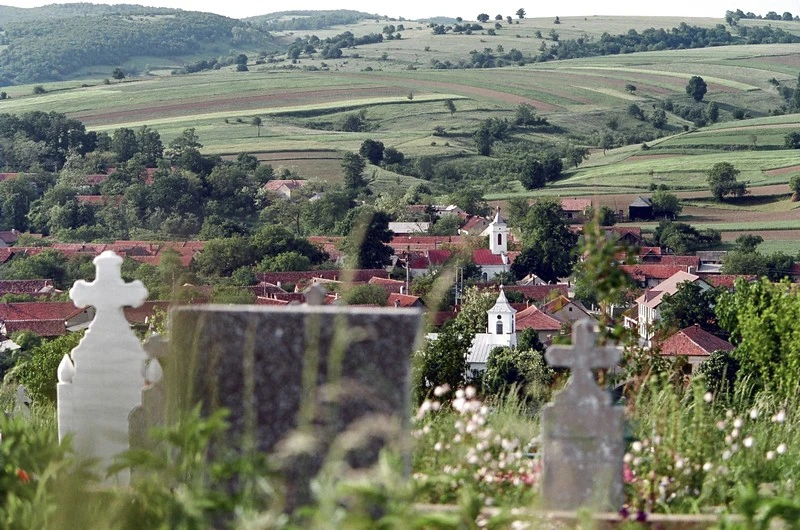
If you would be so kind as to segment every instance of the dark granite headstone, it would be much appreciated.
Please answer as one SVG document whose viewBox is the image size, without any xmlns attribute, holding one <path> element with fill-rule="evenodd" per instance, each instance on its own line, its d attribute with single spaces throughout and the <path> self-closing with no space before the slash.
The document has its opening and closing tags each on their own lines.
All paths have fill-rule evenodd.
<svg viewBox="0 0 800 530">
<path fill-rule="evenodd" d="M 609 394 L 597 386 L 593 374 L 594 369 L 615 367 L 621 355 L 618 347 L 597 346 L 594 324 L 588 321 L 580 321 L 573 327 L 572 346 L 552 346 L 547 350 L 546 359 L 550 365 L 571 368 L 571 377 L 564 389 L 554 396 L 554 402 L 543 407 L 541 424 L 543 445 L 542 503 L 544 508 L 556 510 L 576 510 L 583 507 L 615 511 L 622 506 L 623 496 L 622 478 L 624 449 L 622 408 L 611 404 Z"/>
<path fill-rule="evenodd" d="M 230 411 L 230 446 L 277 454 L 287 483 L 289 505 L 303 504 L 309 498 L 308 483 L 321 467 L 328 452 L 334 448 L 351 466 L 358 467 L 373 464 L 379 448 L 406 429 L 410 411 L 410 376 L 411 354 L 420 335 L 421 313 L 416 309 L 305 306 L 279 307 L 210 305 L 176 307 L 170 315 L 170 353 L 164 379 L 176 377 L 167 386 L 179 407 L 188 408 L 200 403 L 205 414 L 223 406 Z"/>
</svg>

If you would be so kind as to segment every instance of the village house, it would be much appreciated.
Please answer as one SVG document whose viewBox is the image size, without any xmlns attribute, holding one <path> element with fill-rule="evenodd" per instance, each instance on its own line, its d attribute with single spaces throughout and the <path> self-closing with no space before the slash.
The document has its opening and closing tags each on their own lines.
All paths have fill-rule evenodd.
<svg viewBox="0 0 800 530">
<path fill-rule="evenodd" d="M 656 286 L 647 290 L 635 301 L 638 309 L 636 322 L 626 315 L 625 320 L 626 327 L 638 327 L 641 344 L 648 348 L 652 346 L 652 339 L 654 335 L 656 326 L 660 319 L 659 307 L 665 294 L 673 295 L 678 291 L 678 287 L 685 282 L 696 283 L 705 291 L 710 288 L 709 284 L 702 280 L 698 275 L 681 271 L 674 274 Z"/>
<path fill-rule="evenodd" d="M 589 220 L 588 215 L 592 208 L 592 203 L 591 199 L 579 198 L 562 198 L 560 201 L 563 216 L 567 223 L 572 225 L 583 224 Z"/>
<path fill-rule="evenodd" d="M 490 225 L 490 221 L 480 216 L 473 216 L 468 219 L 466 223 L 458 229 L 458 234 L 473 236 L 483 236 L 488 235 L 486 231 Z"/>
<path fill-rule="evenodd" d="M 516 324 L 517 330 L 531 329 L 535 331 L 542 344 L 550 344 L 552 341 L 552 337 L 559 334 L 564 323 L 561 321 L 547 314 L 536 306 L 532 305 L 527 308 L 519 312 L 516 316 Z"/>
<path fill-rule="evenodd" d="M 291 199 L 294 191 L 299 189 L 305 185 L 308 181 L 291 179 L 289 180 L 272 180 L 266 183 L 263 187 L 266 190 L 276 194 L 281 197 L 288 199 Z"/>
<path fill-rule="evenodd" d="M 86 328 L 95 316 L 95 310 L 92 306 L 80 310 L 71 302 L 34 302 L 6 303 L 0 304 L 0 334 L 7 337 L 18 331 L 30 331 L 45 337 L 54 337 L 64 335 L 69 331 L 76 331 Z"/>
<path fill-rule="evenodd" d="M 685 358 L 692 372 L 715 351 L 732 351 L 735 347 L 730 343 L 702 329 L 700 325 L 696 324 L 680 330 L 656 345 L 660 355 L 668 357 L 681 357 Z"/>
<path fill-rule="evenodd" d="M 550 316 L 563 323 L 567 321 L 571 323 L 580 320 L 589 320 L 596 323 L 596 318 L 578 301 L 568 299 L 566 296 L 561 295 L 539 307 L 541 311 Z"/>
</svg>

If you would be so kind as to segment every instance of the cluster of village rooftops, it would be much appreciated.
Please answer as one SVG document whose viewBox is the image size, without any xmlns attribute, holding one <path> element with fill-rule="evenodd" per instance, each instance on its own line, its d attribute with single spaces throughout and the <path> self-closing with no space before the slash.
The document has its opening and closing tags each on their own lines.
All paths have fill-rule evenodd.
<svg viewBox="0 0 800 530">
<path fill-rule="evenodd" d="M 488 312 L 486 331 L 476 336 L 468 361 L 472 370 L 484 370 L 489 351 L 498 346 L 516 346 L 517 332 L 533 328 L 543 343 L 550 344 L 554 335 L 568 333 L 574 321 L 597 318 L 597 308 L 586 308 L 578 301 L 568 280 L 550 285 L 532 275 L 512 285 L 499 286 L 493 279 L 508 272 L 519 253 L 508 249 L 514 238 L 499 210 L 491 217 L 470 216 L 455 205 L 433 207 L 437 213 L 461 216 L 464 223 L 456 236 L 428 236 L 425 223 L 390 223 L 394 236 L 389 244 L 395 251 L 391 265 L 384 269 L 346 270 L 342 269 L 257 273 L 257 283 L 249 287 L 260 305 L 283 306 L 306 301 L 304 291 L 311 285 L 342 284 L 352 285 L 371 284 L 387 290 L 389 307 L 424 307 L 423 299 L 410 293 L 410 280 L 441 268 L 458 249 L 476 237 L 488 238 L 488 248 L 472 249 L 472 261 L 482 272 L 477 287 L 498 292 L 497 304 Z M 725 252 L 704 252 L 683 256 L 664 253 L 661 248 L 644 246 L 640 228 L 610 227 L 605 229 L 608 238 L 621 246 L 637 249 L 637 263 L 617 266 L 629 275 L 642 294 L 621 314 L 626 327 L 638 329 L 642 345 L 652 347 L 657 339 L 660 355 L 683 356 L 695 367 L 714 351 L 734 349 L 732 345 L 697 326 L 685 328 L 668 337 L 654 337 L 653 333 L 660 318 L 659 307 L 665 294 L 674 294 L 683 282 L 697 283 L 703 290 L 713 287 L 732 288 L 737 277 L 720 273 Z M 9 337 L 16 331 L 32 331 L 44 337 L 55 337 L 86 328 L 94 317 L 93 307 L 79 309 L 70 301 L 51 301 L 52 296 L 60 294 L 51 279 L 0 280 L 0 294 L 30 295 L 38 301 L 0 304 L 0 353 L 18 347 Z M 0 233 L 0 263 L 41 252 L 46 248 L 54 249 L 67 256 L 86 255 L 95 256 L 107 250 L 139 262 L 157 265 L 165 251 L 176 252 L 183 266 L 188 267 L 205 246 L 202 241 L 168 242 L 121 241 L 107 244 L 84 243 L 54 244 L 48 247 L 22 247 L 14 245 L 20 234 L 14 230 Z M 156 311 L 164 311 L 176 303 L 206 303 L 209 298 L 211 286 L 194 286 L 195 298 L 178 302 L 170 300 L 149 300 L 137 308 L 125 308 L 125 315 L 132 326 L 141 329 L 149 326 Z M 561 199 L 565 219 L 577 225 L 585 221 L 586 212 L 591 209 L 591 199 Z M 308 240 L 324 249 L 335 262 L 343 259 L 336 237 L 312 236 Z M 455 316 L 460 308 L 456 305 L 449 311 L 426 310 L 429 324 L 434 329 Z M 406 271 L 406 279 L 391 279 L 389 273 L 398 264 Z M 338 289 L 331 289 L 324 303 L 340 303 Z M 525 302 L 510 303 L 505 293 L 521 293 L 511 298 Z M 790 276 L 800 282 L 800 266 Z M 642 207 L 637 203 L 631 205 L 631 210 Z"/>
</svg>

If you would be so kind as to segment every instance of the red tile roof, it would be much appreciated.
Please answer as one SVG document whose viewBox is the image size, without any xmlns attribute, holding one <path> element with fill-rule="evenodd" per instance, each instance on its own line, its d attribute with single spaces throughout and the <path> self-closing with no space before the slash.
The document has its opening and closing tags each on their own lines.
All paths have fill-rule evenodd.
<svg viewBox="0 0 800 530">
<path fill-rule="evenodd" d="M 19 320 L 53 320 L 57 319 L 65 321 L 85 310 L 79 309 L 70 301 L 67 302 L 31 302 L 9 303 L 0 303 L 0 321 Z"/>
<path fill-rule="evenodd" d="M 49 319 L 47 320 L 14 320 L 4 321 L 2 324 L 6 334 L 9 335 L 18 331 L 31 331 L 43 337 L 55 337 L 67 334 L 65 320 L 59 319 Z"/>
<path fill-rule="evenodd" d="M 502 255 L 498 254 L 493 254 L 491 250 L 487 249 L 477 249 L 473 251 L 472 257 L 475 264 L 479 266 L 496 266 L 511 265 L 520 253 L 517 251 L 511 251 L 507 253 L 508 263 L 504 263 Z"/>
<path fill-rule="evenodd" d="M 373 277 L 366 283 L 374 285 L 378 285 L 383 288 L 389 293 L 400 293 L 401 289 L 405 288 L 405 282 L 403 281 L 385 278 Z"/>
<path fill-rule="evenodd" d="M 692 325 L 677 332 L 665 340 L 660 345 L 661 355 L 675 356 L 679 355 L 692 356 L 707 356 L 717 350 L 732 351 L 735 347 L 728 342 L 704 330 L 698 325 Z"/>
<path fill-rule="evenodd" d="M 713 287 L 723 287 L 730 290 L 734 288 L 735 281 L 738 279 L 742 279 L 747 282 L 751 282 L 757 279 L 757 275 L 735 275 L 713 274 L 698 274 L 703 280 Z"/>
<path fill-rule="evenodd" d="M 666 265 L 656 264 L 637 264 L 633 265 L 620 265 L 617 267 L 629 276 L 636 281 L 642 282 L 651 279 L 664 280 L 672 276 L 678 272 L 686 272 L 686 267 Z"/>
<path fill-rule="evenodd" d="M 662 254 L 662 250 L 661 247 L 640 247 L 638 254 L 640 258 L 644 258 L 653 259 L 658 256 L 659 258 Z"/>
<path fill-rule="evenodd" d="M 667 255 L 662 255 L 658 264 L 665 265 L 681 266 L 685 268 L 691 266 L 696 268 L 699 267 L 700 261 L 699 256 Z"/>
<path fill-rule="evenodd" d="M 443 250 L 439 249 L 437 250 L 427 250 L 427 256 L 431 265 L 434 266 L 440 266 L 445 264 L 449 260 L 453 253 L 449 250 Z"/>
<path fill-rule="evenodd" d="M 577 198 L 560 198 L 561 204 L 561 208 L 566 212 L 582 212 L 591 207 L 592 203 L 591 199 Z"/>
<path fill-rule="evenodd" d="M 123 308 L 125 316 L 129 323 L 134 324 L 144 324 L 148 322 L 152 319 L 156 309 L 158 309 L 163 312 L 167 312 L 172 306 L 180 304 L 179 302 L 163 301 L 145 301 L 141 306 L 136 308 L 130 307 Z"/>
<path fill-rule="evenodd" d="M 53 287 L 53 280 L 47 279 L 35 279 L 31 280 L 0 280 L 0 294 L 5 294 L 9 293 L 16 294 L 38 294 Z"/>
<path fill-rule="evenodd" d="M 421 251 L 437 249 L 445 245 L 457 247 L 463 246 L 466 240 L 464 236 L 434 236 L 404 235 L 393 237 L 389 244 L 393 248 L 398 252 L 405 251 Z"/>
<path fill-rule="evenodd" d="M 560 295 L 560 296 L 539 307 L 542 311 L 548 314 L 559 311 L 571 302 L 566 296 Z"/>
<path fill-rule="evenodd" d="M 480 228 L 482 232 L 490 223 L 487 219 L 479 216 L 472 216 L 461 228 L 461 230 L 468 231 L 472 230 L 474 228 Z"/>
<path fill-rule="evenodd" d="M 308 183 L 304 180 L 292 180 L 273 180 L 268 182 L 264 185 L 264 189 L 271 191 L 277 191 L 280 187 L 285 186 L 289 189 L 297 189 Z"/>
<path fill-rule="evenodd" d="M 610 227 L 611 232 L 619 238 L 629 234 L 641 239 L 641 227 L 631 227 L 615 226 Z"/>
<path fill-rule="evenodd" d="M 531 306 L 516 314 L 516 330 L 531 329 L 538 331 L 560 331 L 562 323 L 554 318 L 546 314 L 534 306 Z"/>
<path fill-rule="evenodd" d="M 396 293 L 391 293 L 388 298 L 387 303 L 387 307 L 413 307 L 417 306 L 421 304 L 419 297 L 411 295 L 407 295 Z"/>
</svg>

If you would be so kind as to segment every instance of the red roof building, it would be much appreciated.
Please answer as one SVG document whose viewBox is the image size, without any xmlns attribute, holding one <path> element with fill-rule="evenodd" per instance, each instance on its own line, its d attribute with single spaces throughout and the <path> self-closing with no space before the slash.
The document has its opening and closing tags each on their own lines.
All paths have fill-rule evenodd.
<svg viewBox="0 0 800 530">
<path fill-rule="evenodd" d="M 735 347 L 728 342 L 704 330 L 698 325 L 694 324 L 677 332 L 659 344 L 660 355 L 667 356 L 685 356 L 694 369 L 714 352 L 719 350 L 726 351 L 732 351 Z"/>
<path fill-rule="evenodd" d="M 422 307 L 423 305 L 421 299 L 417 296 L 395 293 L 391 293 L 388 298 L 387 303 L 387 307 L 402 307 L 406 308 L 415 307 Z"/>
</svg>

